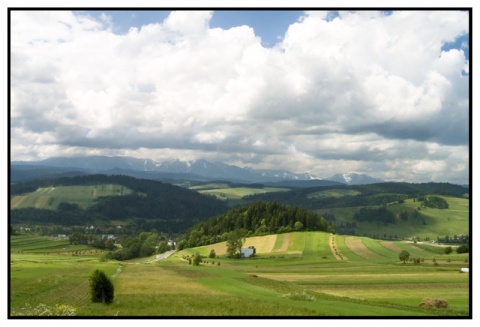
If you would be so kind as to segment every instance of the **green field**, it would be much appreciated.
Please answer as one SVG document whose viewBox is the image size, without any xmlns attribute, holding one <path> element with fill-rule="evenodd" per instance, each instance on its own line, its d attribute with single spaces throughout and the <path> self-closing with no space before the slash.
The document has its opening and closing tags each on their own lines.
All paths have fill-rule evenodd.
<svg viewBox="0 0 480 327">
<path fill-rule="evenodd" d="M 95 199 L 104 196 L 124 195 L 132 193 L 132 191 L 125 187 L 120 185 L 106 184 L 101 185 L 83 186 L 60 186 L 44 188 L 40 188 L 33 192 L 26 194 L 13 196 L 10 201 L 11 209 L 33 207 L 41 209 L 49 209 L 53 210 L 57 209 L 58 205 L 63 202 L 74 203 L 78 204 L 83 209 L 84 209 L 92 205 Z"/>
<path fill-rule="evenodd" d="M 431 240 L 436 240 L 437 236 L 444 237 L 447 230 L 450 236 L 457 235 L 469 235 L 469 199 L 443 196 L 440 196 L 447 201 L 449 205 L 449 209 L 437 209 L 420 206 L 420 202 L 415 201 L 412 199 L 406 199 L 403 204 L 394 203 L 387 206 L 388 210 L 394 213 L 396 220 L 394 224 L 385 224 L 377 222 L 357 222 L 357 226 L 355 230 L 355 235 L 370 235 L 374 233 L 380 238 L 385 236 L 396 235 L 400 238 L 411 239 L 415 237 L 423 241 L 427 237 Z M 342 208 L 322 209 L 315 211 L 320 214 L 328 212 L 335 214 L 335 224 L 355 222 L 353 215 L 362 207 L 346 207 Z M 409 216 L 406 221 L 400 220 L 399 215 L 403 212 L 407 212 Z M 419 212 L 415 218 L 415 211 Z"/>
<path fill-rule="evenodd" d="M 273 192 L 285 192 L 291 190 L 287 188 L 265 187 L 248 187 L 248 185 L 244 186 L 232 186 L 227 183 L 208 183 L 206 184 L 191 186 L 190 185 L 189 189 L 194 190 L 202 194 L 214 196 L 216 198 L 220 200 L 227 201 L 230 207 L 242 205 L 246 203 L 242 198 L 246 196 L 257 194 L 263 194 Z"/>
<path fill-rule="evenodd" d="M 265 193 L 274 192 L 288 191 L 290 189 L 281 188 L 267 187 L 259 188 L 239 187 L 235 187 L 231 188 L 230 187 L 226 188 L 206 189 L 198 191 L 203 194 L 213 195 L 219 199 L 223 200 L 234 199 L 240 199 L 246 196 L 256 194 L 261 194 Z"/>
<path fill-rule="evenodd" d="M 49 251 L 65 247 L 65 241 L 37 237 L 15 236 L 11 237 L 10 277 L 10 312 L 15 315 L 27 314 L 30 308 L 43 304 L 50 306 L 61 304 L 74 306 L 78 316 L 312 316 L 359 316 L 376 317 L 469 316 L 470 275 L 459 272 L 460 268 L 469 266 L 469 257 L 465 254 L 442 254 L 434 246 L 403 242 L 388 242 L 362 237 L 333 235 L 321 232 L 297 232 L 284 234 L 247 238 L 244 245 L 254 245 L 258 252 L 254 258 L 237 260 L 224 258 L 225 242 L 177 252 L 166 260 L 154 262 L 149 258 L 127 262 L 101 262 L 97 259 L 101 254 L 78 249 L 75 255 L 66 248 L 61 252 Z M 94 269 L 102 269 L 114 280 L 115 298 L 111 305 L 94 304 L 89 302 L 88 277 Z M 219 258 L 205 260 L 200 266 L 189 265 L 186 256 L 198 252 L 207 255 L 213 247 Z M 431 297 L 448 301 L 448 309 L 426 309 L 419 306 L 423 299 Z M 408 249 L 412 257 L 422 257 L 422 263 L 401 262 L 398 257 L 399 249 Z M 342 253 L 342 260 L 335 256 L 333 249 Z"/>
<path fill-rule="evenodd" d="M 307 195 L 308 200 L 309 199 L 314 198 L 324 198 L 333 197 L 337 198 L 345 196 L 353 196 L 361 194 L 361 192 L 355 190 L 343 189 L 329 189 L 329 190 L 314 192 Z"/>
</svg>

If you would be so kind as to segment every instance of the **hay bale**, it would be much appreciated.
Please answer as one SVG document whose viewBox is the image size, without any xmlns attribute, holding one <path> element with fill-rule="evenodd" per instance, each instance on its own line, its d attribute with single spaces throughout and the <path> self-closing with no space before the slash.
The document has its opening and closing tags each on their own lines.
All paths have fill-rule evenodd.
<svg viewBox="0 0 480 327">
<path fill-rule="evenodd" d="M 434 298 L 425 298 L 419 306 L 423 308 L 446 308 L 448 307 L 448 303 L 446 300 Z"/>
</svg>

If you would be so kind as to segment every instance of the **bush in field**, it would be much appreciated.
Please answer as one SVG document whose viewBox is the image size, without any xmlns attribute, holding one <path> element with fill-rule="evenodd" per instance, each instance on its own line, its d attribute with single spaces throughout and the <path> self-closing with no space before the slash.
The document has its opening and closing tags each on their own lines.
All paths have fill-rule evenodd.
<svg viewBox="0 0 480 327">
<path fill-rule="evenodd" d="M 451 254 L 452 252 L 452 248 L 453 247 L 449 246 L 445 248 L 444 251 L 445 254 Z"/>
<path fill-rule="evenodd" d="M 104 272 L 97 269 L 93 273 L 89 278 L 90 282 L 90 293 L 92 302 L 100 302 L 105 304 L 109 304 L 113 302 L 114 296 L 114 288 L 113 284 L 110 279 L 106 276 Z"/>
<path fill-rule="evenodd" d="M 465 244 L 464 245 L 460 245 L 456 250 L 456 251 L 458 254 L 465 253 L 469 253 L 469 246 Z"/>
<path fill-rule="evenodd" d="M 193 260 L 193 265 L 197 266 L 202 262 L 202 258 L 200 254 L 197 252 L 194 257 Z"/>
<path fill-rule="evenodd" d="M 215 253 L 214 249 L 211 249 L 209 256 L 209 258 L 213 258 L 212 259 L 216 257 L 216 253 Z"/>
</svg>

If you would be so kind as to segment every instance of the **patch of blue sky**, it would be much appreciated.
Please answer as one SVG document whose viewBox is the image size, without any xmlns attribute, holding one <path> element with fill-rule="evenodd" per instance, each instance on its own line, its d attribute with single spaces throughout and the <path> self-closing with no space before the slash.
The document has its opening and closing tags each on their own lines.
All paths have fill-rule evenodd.
<svg viewBox="0 0 480 327">
<path fill-rule="evenodd" d="M 104 20 L 105 15 L 110 16 L 110 23 L 112 23 L 112 32 L 116 34 L 127 34 L 130 28 L 135 27 L 139 29 L 143 26 L 150 24 L 161 23 L 167 18 L 170 13 L 168 10 L 128 10 L 120 9 L 118 10 L 110 10 L 88 11 L 87 14 L 101 21 Z"/>
<path fill-rule="evenodd" d="M 444 43 L 444 44 L 441 49 L 443 51 L 447 51 L 453 49 L 460 49 L 464 51 L 465 56 L 466 60 L 469 60 L 470 52 L 470 37 L 468 33 L 467 33 L 458 37 L 453 41 Z"/>
<path fill-rule="evenodd" d="M 264 47 L 272 47 L 282 40 L 289 26 L 297 21 L 300 17 L 304 15 L 304 11 L 292 10 L 286 10 L 279 9 L 275 10 L 221 10 L 215 11 L 210 22 L 210 28 L 220 27 L 226 29 L 238 26 L 247 25 L 253 28 L 256 35 L 260 37 Z"/>
<path fill-rule="evenodd" d="M 305 12 L 298 10 L 273 9 L 257 10 L 238 10 L 222 9 L 214 12 L 209 24 L 211 28 L 219 27 L 225 29 L 246 25 L 252 27 L 256 35 L 261 38 L 262 45 L 266 47 L 271 47 L 282 40 L 289 26 L 297 21 Z M 118 34 L 126 34 L 130 28 L 135 27 L 139 29 L 145 25 L 156 23 L 162 23 L 171 12 L 167 10 L 129 10 L 119 9 L 117 10 L 105 10 L 81 12 L 83 14 L 87 14 L 95 18 L 100 21 L 111 24 L 113 33 Z"/>
</svg>

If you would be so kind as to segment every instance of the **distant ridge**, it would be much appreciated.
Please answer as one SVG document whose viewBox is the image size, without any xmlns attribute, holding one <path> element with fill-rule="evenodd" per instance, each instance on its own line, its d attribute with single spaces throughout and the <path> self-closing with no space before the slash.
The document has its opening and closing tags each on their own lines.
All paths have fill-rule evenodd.
<svg viewBox="0 0 480 327">
<path fill-rule="evenodd" d="M 337 174 L 336 174 L 328 178 L 328 180 L 334 181 L 345 184 L 350 185 L 358 185 L 369 184 L 382 183 L 387 181 L 369 176 L 368 175 L 351 172 L 347 172 L 349 173 Z"/>
<path fill-rule="evenodd" d="M 365 184 L 382 182 L 384 181 L 365 175 L 353 173 L 335 175 L 325 180 L 308 173 L 295 173 L 281 169 L 255 169 L 248 167 L 242 168 L 234 165 L 230 165 L 220 162 L 211 162 L 203 159 L 190 161 L 171 160 L 160 162 L 150 159 L 145 159 L 123 156 L 110 157 L 106 156 L 88 156 L 84 157 L 54 157 L 39 161 L 12 161 L 10 174 L 11 182 L 16 182 L 38 178 L 49 178 L 65 176 L 71 176 L 75 173 L 80 174 L 118 174 L 141 178 L 160 180 L 196 180 L 200 181 L 223 180 L 239 183 L 279 183 L 275 186 L 296 187 L 305 187 L 335 185 L 335 183 L 348 184 Z"/>
</svg>

